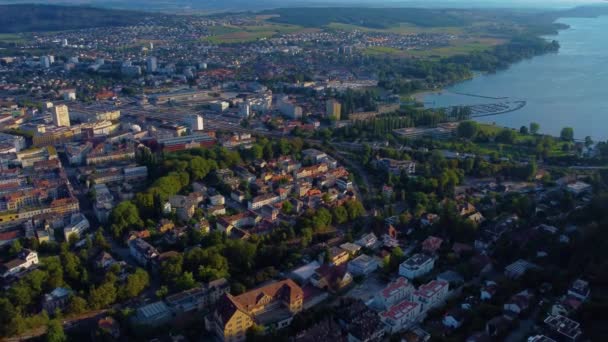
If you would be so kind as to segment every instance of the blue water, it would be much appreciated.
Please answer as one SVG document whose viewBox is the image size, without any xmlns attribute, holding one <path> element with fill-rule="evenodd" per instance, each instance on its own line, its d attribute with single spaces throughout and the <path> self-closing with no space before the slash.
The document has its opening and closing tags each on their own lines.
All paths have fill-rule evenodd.
<svg viewBox="0 0 608 342">
<path fill-rule="evenodd" d="M 496 101 L 450 93 L 454 92 L 495 97 L 509 97 L 509 100 L 525 100 L 528 104 L 520 110 L 502 115 L 479 118 L 480 122 L 487 122 L 509 127 L 518 128 L 531 122 L 540 123 L 542 133 L 558 135 L 563 127 L 573 127 L 576 138 L 592 137 L 596 140 L 608 140 L 608 16 L 596 18 L 566 18 L 559 20 L 572 28 L 560 32 L 557 36 L 551 36 L 546 38 L 558 40 L 561 46 L 560 52 L 540 56 L 515 64 L 508 69 L 494 74 L 482 75 L 448 88 L 441 94 L 429 94 L 423 99 L 428 107 L 440 107 L 469 104 L 491 103 Z"/>
</svg>

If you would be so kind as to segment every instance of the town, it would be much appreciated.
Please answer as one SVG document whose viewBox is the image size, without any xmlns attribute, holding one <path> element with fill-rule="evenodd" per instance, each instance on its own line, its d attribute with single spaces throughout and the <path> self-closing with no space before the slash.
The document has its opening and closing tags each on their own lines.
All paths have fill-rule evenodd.
<svg viewBox="0 0 608 342">
<path fill-rule="evenodd" d="M 458 41 L 474 39 L 472 34 L 446 30 L 408 32 L 353 29 L 344 24 L 321 28 L 305 28 L 271 21 L 254 14 L 229 14 L 214 17 L 157 15 L 123 26 L 36 33 L 0 51 L 0 286 L 0 336 L 9 340 L 66 335 L 75 340 L 358 341 L 588 341 L 600 339 L 606 328 L 595 325 L 605 302 L 605 231 L 608 179 L 603 166 L 608 157 L 608 142 L 575 141 L 573 129 L 565 126 L 559 137 L 542 134 L 536 122 L 516 130 L 472 121 L 472 108 L 428 109 L 410 95 L 417 91 L 436 89 L 472 72 L 456 62 L 428 62 L 419 51 L 439 51 Z M 383 64 L 379 52 L 394 55 Z M 494 36 L 492 45 L 505 43 Z"/>
</svg>

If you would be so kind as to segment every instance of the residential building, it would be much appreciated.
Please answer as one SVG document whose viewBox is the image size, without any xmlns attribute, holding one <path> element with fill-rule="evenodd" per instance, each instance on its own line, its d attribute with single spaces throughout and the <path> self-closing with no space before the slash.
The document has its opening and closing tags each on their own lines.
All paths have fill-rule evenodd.
<svg viewBox="0 0 608 342">
<path fill-rule="evenodd" d="M 210 310 L 212 305 L 213 305 L 225 294 L 229 293 L 230 287 L 228 282 L 225 278 L 221 278 L 200 286 L 169 296 L 165 300 L 165 301 L 175 315 L 180 315 L 198 311 L 203 311 Z"/>
<path fill-rule="evenodd" d="M 447 297 L 449 288 L 449 284 L 444 281 L 434 280 L 426 284 L 421 285 L 417 290 L 413 292 L 414 301 L 420 304 L 420 312 L 424 313 L 433 308 L 443 304 Z"/>
<path fill-rule="evenodd" d="M 310 279 L 311 284 L 318 288 L 330 291 L 331 292 L 338 292 L 350 285 L 353 280 L 352 276 L 347 269 L 347 265 L 334 266 L 332 265 L 324 264 L 315 270 L 315 274 Z"/>
<path fill-rule="evenodd" d="M 405 277 L 399 277 L 387 285 L 383 290 L 376 294 L 374 301 L 375 304 L 380 307 L 385 309 L 395 305 L 400 302 L 407 300 L 412 300 L 412 295 L 415 289 L 413 285 Z"/>
<path fill-rule="evenodd" d="M 329 256 L 328 257 L 330 264 L 337 266 L 346 263 L 349 259 L 350 255 L 349 255 L 348 251 L 342 249 L 338 247 L 331 247 L 328 252 L 329 252 Z"/>
<path fill-rule="evenodd" d="M 377 243 L 378 243 L 378 239 L 374 233 L 370 233 L 365 235 L 355 242 L 357 244 L 361 246 L 361 247 L 370 248 L 374 248 Z"/>
<path fill-rule="evenodd" d="M 130 254 L 137 262 L 143 266 L 149 266 L 158 259 L 160 253 L 156 248 L 140 238 L 136 238 L 128 242 Z"/>
<path fill-rule="evenodd" d="M 517 279 L 523 276 L 528 270 L 536 269 L 540 268 L 538 266 L 532 263 L 522 259 L 520 259 L 515 262 L 509 265 L 505 269 L 504 274 L 508 277 L 513 279 Z"/>
<path fill-rule="evenodd" d="M 567 317 L 559 315 L 555 316 L 550 314 L 544 321 L 545 324 L 548 331 L 548 335 L 558 341 L 570 342 L 574 342 L 580 340 L 582 336 L 582 331 L 579 323 Z"/>
<path fill-rule="evenodd" d="M 436 253 L 440 248 L 443 242 L 443 240 L 437 237 L 431 236 L 430 236 L 422 242 L 422 250 L 429 253 Z"/>
<path fill-rule="evenodd" d="M 337 121 L 339 121 L 341 117 L 341 103 L 333 99 L 331 99 L 326 102 L 326 117 L 334 119 Z"/>
<path fill-rule="evenodd" d="M 269 194 L 265 194 L 257 196 L 252 199 L 248 202 L 248 209 L 251 210 L 256 210 L 260 208 L 265 205 L 270 205 L 278 202 L 281 200 L 279 196 L 273 193 L 267 193 Z"/>
<path fill-rule="evenodd" d="M 39 262 L 37 253 L 28 249 L 24 249 L 18 253 L 17 258 L 7 262 L 0 267 L 0 273 L 2 278 L 6 278 L 17 275 L 20 273 L 36 266 Z"/>
<path fill-rule="evenodd" d="M 172 313 L 170 309 L 166 303 L 162 301 L 158 301 L 141 307 L 136 310 L 135 314 L 132 319 L 133 323 L 140 326 L 159 326 L 168 323 L 172 317 Z"/>
<path fill-rule="evenodd" d="M 244 293 L 235 297 L 226 293 L 219 301 L 217 307 L 211 319 L 207 321 L 208 328 L 215 333 L 219 340 L 229 342 L 238 342 L 246 340 L 246 331 L 255 324 L 265 327 L 272 326 L 279 329 L 289 325 L 294 315 L 302 311 L 304 293 L 296 283 L 289 279 L 270 284 Z"/>
<path fill-rule="evenodd" d="M 419 277 L 426 274 L 432 270 L 434 266 L 434 258 L 428 255 L 424 254 L 416 254 L 400 264 L 399 271 L 399 275 L 407 278 L 411 280 Z"/>
<path fill-rule="evenodd" d="M 54 289 L 51 293 L 45 295 L 43 300 L 42 307 L 48 313 L 54 313 L 58 310 L 63 310 L 67 305 L 72 292 L 70 289 L 58 287 Z"/>
<path fill-rule="evenodd" d="M 574 297 L 583 302 L 587 300 L 588 299 L 590 294 L 590 290 L 589 283 L 586 281 L 581 279 L 577 279 L 568 290 L 567 292 L 568 296 L 570 296 Z"/>
<path fill-rule="evenodd" d="M 95 202 L 93 210 L 97 218 L 100 223 L 104 223 L 108 222 L 111 212 L 114 206 L 114 198 L 105 184 L 95 184 L 93 187 L 93 191 L 95 195 Z"/>
<path fill-rule="evenodd" d="M 380 313 L 381 320 L 388 326 L 391 333 L 395 333 L 406 329 L 415 323 L 420 315 L 420 310 L 419 308 L 420 304 L 405 300 L 392 306 L 388 309 Z"/>
<path fill-rule="evenodd" d="M 58 127 L 70 127 L 70 119 L 68 107 L 65 105 L 56 105 L 53 109 L 52 116 L 53 124 Z"/>
<path fill-rule="evenodd" d="M 289 277 L 295 280 L 301 284 L 307 283 L 314 274 L 317 269 L 321 266 L 316 260 L 295 269 L 290 272 Z"/>
<path fill-rule="evenodd" d="M 80 238 L 84 232 L 90 228 L 90 224 L 87 218 L 81 213 L 76 213 L 71 216 L 69 225 L 64 228 L 64 237 L 66 241 L 69 241 L 71 236 L 75 236 L 76 238 Z"/>
<path fill-rule="evenodd" d="M 365 254 L 363 254 L 348 263 L 348 271 L 354 275 L 364 275 L 366 276 L 375 271 L 379 267 L 379 263 L 376 259 Z"/>
</svg>

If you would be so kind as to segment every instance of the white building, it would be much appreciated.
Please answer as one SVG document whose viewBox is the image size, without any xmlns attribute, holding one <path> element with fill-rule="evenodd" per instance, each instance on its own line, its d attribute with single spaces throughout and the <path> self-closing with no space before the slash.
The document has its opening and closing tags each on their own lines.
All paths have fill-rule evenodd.
<svg viewBox="0 0 608 342">
<path fill-rule="evenodd" d="M 202 116 L 195 114 L 190 114 L 192 115 L 187 115 L 184 120 L 185 123 L 193 133 L 195 131 L 200 131 L 204 130 L 204 121 Z"/>
<path fill-rule="evenodd" d="M 146 67 L 148 72 L 150 73 L 154 73 L 157 71 L 158 67 L 157 58 L 152 56 L 150 57 L 148 57 L 146 61 Z"/>
<path fill-rule="evenodd" d="M 295 104 L 290 101 L 288 96 L 284 96 L 279 98 L 277 105 L 278 110 L 284 115 L 290 118 L 294 119 L 298 119 L 302 117 L 302 107 Z"/>
<path fill-rule="evenodd" d="M 0 274 L 3 279 L 8 277 L 17 275 L 19 273 L 31 268 L 39 263 L 38 257 L 37 253 L 28 249 L 23 249 L 18 255 L 18 257 L 4 264 L 0 268 Z"/>
<path fill-rule="evenodd" d="M 40 63 L 41 67 L 46 69 L 50 68 L 51 64 L 51 61 L 49 56 L 42 56 L 40 59 Z"/>
<path fill-rule="evenodd" d="M 80 238 L 84 232 L 90 228 L 90 224 L 86 217 L 80 213 L 71 215 L 70 224 L 64 228 L 64 233 L 65 241 L 69 241 L 69 240 L 72 235 L 76 236 L 76 238 Z"/>
<path fill-rule="evenodd" d="M 65 105 L 58 105 L 53 108 L 52 118 L 54 126 L 61 127 L 70 127 L 70 120 L 68 107 Z"/>
<path fill-rule="evenodd" d="M 105 184 L 94 184 L 94 192 L 96 197 L 96 201 L 93 209 L 95 214 L 97 218 L 100 223 L 104 223 L 108 221 L 111 212 L 114 206 L 114 199 L 108 188 Z"/>
<path fill-rule="evenodd" d="M 411 280 L 421 276 L 429 272 L 433 269 L 434 265 L 434 258 L 425 254 L 416 254 L 400 264 L 399 271 L 399 275 L 403 276 Z"/>
<path fill-rule="evenodd" d="M 383 290 L 376 294 L 374 302 L 378 307 L 385 309 L 395 305 L 400 302 L 407 300 L 412 301 L 412 295 L 415 290 L 414 286 L 404 277 L 400 277 L 388 284 Z"/>
<path fill-rule="evenodd" d="M 442 305 L 446 299 L 448 294 L 449 287 L 449 283 L 444 281 L 434 280 L 426 284 L 420 286 L 417 290 L 413 292 L 414 301 L 420 304 L 420 312 L 423 313 L 427 312 L 430 309 Z"/>
<path fill-rule="evenodd" d="M 408 328 L 415 323 L 420 315 L 420 303 L 411 302 L 406 300 L 399 303 L 380 313 L 380 318 L 389 328 L 391 333 L 395 333 Z"/>
<path fill-rule="evenodd" d="M 348 271 L 355 275 L 368 275 L 373 272 L 378 268 L 378 261 L 373 257 L 363 254 L 348 263 Z"/>
</svg>

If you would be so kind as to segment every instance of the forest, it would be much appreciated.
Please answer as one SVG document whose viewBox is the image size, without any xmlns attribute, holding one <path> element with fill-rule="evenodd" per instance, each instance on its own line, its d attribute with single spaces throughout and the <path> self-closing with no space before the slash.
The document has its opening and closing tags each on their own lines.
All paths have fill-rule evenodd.
<svg viewBox="0 0 608 342">
<path fill-rule="evenodd" d="M 68 30 L 101 27 L 126 26 L 131 25 L 145 18 L 159 16 L 161 15 L 141 12 L 128 11 L 94 8 L 92 7 L 62 6 L 35 4 L 17 4 L 15 5 L 0 5 L 0 33 L 38 32 Z"/>
</svg>

